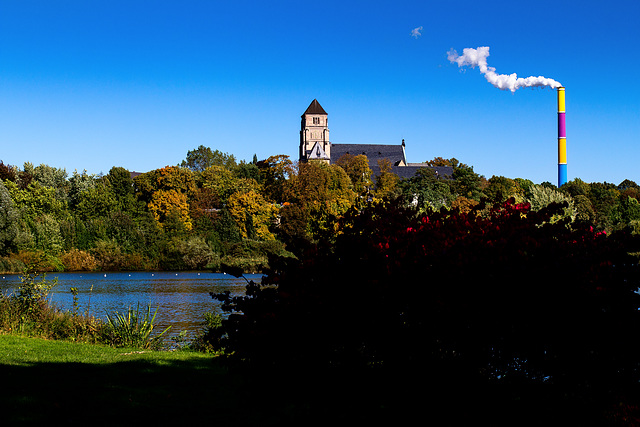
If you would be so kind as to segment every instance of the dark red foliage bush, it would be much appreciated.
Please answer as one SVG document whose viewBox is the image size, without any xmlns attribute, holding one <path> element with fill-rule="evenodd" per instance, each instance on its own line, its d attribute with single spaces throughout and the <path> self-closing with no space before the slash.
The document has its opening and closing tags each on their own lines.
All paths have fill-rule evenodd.
<svg viewBox="0 0 640 427">
<path fill-rule="evenodd" d="M 633 252 L 640 251 L 638 239 L 625 231 L 608 236 L 574 224 L 548 222 L 563 205 L 554 205 L 537 212 L 512 200 L 490 208 L 480 204 L 466 214 L 455 210 L 419 216 L 412 210 L 396 205 L 377 205 L 347 213 L 335 240 L 306 245 L 298 254 L 298 259 L 284 258 L 270 262 L 273 267 L 261 284 L 250 283 L 245 297 L 235 298 L 219 295 L 230 315 L 219 330 L 210 334 L 211 341 L 243 359 L 276 365 L 421 367 L 436 370 L 445 367 L 489 378 L 521 378 L 530 381 L 596 385 L 620 381 L 637 382 L 640 356 L 635 340 L 639 331 L 639 302 L 640 270 Z"/>
</svg>

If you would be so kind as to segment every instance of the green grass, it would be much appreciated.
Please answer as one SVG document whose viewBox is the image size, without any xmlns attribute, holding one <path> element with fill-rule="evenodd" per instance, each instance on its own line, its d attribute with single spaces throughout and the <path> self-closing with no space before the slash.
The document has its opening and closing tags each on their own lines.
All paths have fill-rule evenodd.
<svg viewBox="0 0 640 427">
<path fill-rule="evenodd" d="M 153 351 L 22 337 L 15 335 L 0 335 L 0 425 L 39 425 L 52 423 L 66 425 L 191 425 L 195 424 L 233 426 L 329 425 L 336 420 L 358 420 L 380 414 L 384 408 L 376 400 L 366 401 L 357 396 L 366 389 L 351 377 L 345 378 L 328 377 L 320 373 L 296 371 L 292 373 L 273 372 L 268 369 L 254 370 L 227 362 L 207 354 L 187 351 Z"/>
<path fill-rule="evenodd" d="M 459 383 L 453 378 L 438 383 L 429 372 L 408 372 L 315 370 L 311 367 L 276 371 L 264 367 L 256 369 L 230 363 L 207 354 L 187 351 L 151 351 L 21 337 L 16 335 L 0 335 L 0 426 L 53 424 L 90 426 L 135 425 L 307 426 L 324 425 L 413 425 L 416 419 L 436 425 L 477 425 L 482 419 L 492 425 L 546 425 L 552 420 L 554 425 L 588 425 L 589 420 L 601 420 L 602 411 L 587 402 L 575 401 L 571 396 L 552 394 L 544 387 L 529 389 L 491 387 L 473 382 Z"/>
<path fill-rule="evenodd" d="M 164 425 L 171 421 L 180 422 L 206 419 L 210 414 L 233 425 L 235 420 L 248 421 L 238 397 L 242 381 L 242 377 L 231 373 L 227 368 L 210 356 L 200 353 L 182 351 L 168 352 L 144 351 L 85 344 L 20 337 L 12 335 L 0 335 L 0 406 L 3 425 L 51 423 L 53 419 L 63 425 L 128 425 L 155 422 Z"/>
</svg>

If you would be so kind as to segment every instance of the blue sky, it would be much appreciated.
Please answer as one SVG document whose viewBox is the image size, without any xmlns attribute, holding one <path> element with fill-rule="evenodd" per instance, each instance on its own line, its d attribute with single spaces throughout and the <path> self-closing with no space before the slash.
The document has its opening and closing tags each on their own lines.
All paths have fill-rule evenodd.
<svg viewBox="0 0 640 427">
<path fill-rule="evenodd" d="M 489 178 L 496 175 L 557 183 L 557 96 L 553 89 L 520 89 L 514 93 L 500 90 L 488 83 L 478 69 L 461 69 L 447 60 L 448 50 L 490 46 L 489 64 L 499 73 L 549 77 L 566 86 L 568 178 L 618 183 L 626 178 L 640 183 L 640 58 L 638 54 L 640 1 L 540 1 L 535 3 L 506 1 L 331 1 L 317 2 L 269 1 L 58 1 L 0 0 L 0 160 L 20 167 L 25 161 L 92 173 L 107 173 L 113 165 L 142 172 L 182 162 L 188 150 L 204 145 L 249 160 L 282 153 L 297 159 L 301 115 L 315 97 L 328 112 L 332 143 L 398 143 L 405 139 L 410 163 L 452 156 Z"/>
</svg>

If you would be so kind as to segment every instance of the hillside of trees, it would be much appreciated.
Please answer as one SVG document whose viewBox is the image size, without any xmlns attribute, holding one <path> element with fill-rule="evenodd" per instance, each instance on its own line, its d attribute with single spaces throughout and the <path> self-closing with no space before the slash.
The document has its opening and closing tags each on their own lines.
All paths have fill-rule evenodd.
<svg viewBox="0 0 640 427">
<path fill-rule="evenodd" d="M 441 209 L 468 212 L 483 201 L 489 205 L 512 199 L 517 203 L 529 203 L 533 212 L 538 211 L 553 202 L 566 202 L 565 208 L 551 220 L 592 225 L 595 230 L 609 233 L 630 227 L 635 231 L 640 223 L 640 187 L 628 179 L 617 185 L 606 183 L 586 183 L 576 178 L 559 189 L 547 182 L 536 185 L 528 179 L 496 176 L 487 179 L 456 159 L 435 158 L 428 163 L 434 166 L 452 166 L 453 177 L 437 177 L 427 168 L 412 179 L 401 180 L 382 163 L 380 176 L 374 178 L 365 156 L 345 156 L 334 165 L 312 162 L 301 165 L 281 154 L 263 160 L 237 161 L 233 155 L 201 146 L 188 152 L 180 164 L 137 174 L 118 166 L 101 176 L 74 171 L 70 176 L 66 170 L 42 164 L 37 167 L 27 162 L 21 167 L 0 163 L 0 271 L 21 273 L 28 264 L 47 271 L 120 270 L 184 270 L 207 269 L 219 271 L 223 264 L 250 272 L 267 268 L 269 255 L 295 256 L 304 244 L 335 236 L 339 231 L 339 221 L 350 210 L 360 211 L 367 206 L 395 201 L 420 213 L 437 211 Z"/>
</svg>

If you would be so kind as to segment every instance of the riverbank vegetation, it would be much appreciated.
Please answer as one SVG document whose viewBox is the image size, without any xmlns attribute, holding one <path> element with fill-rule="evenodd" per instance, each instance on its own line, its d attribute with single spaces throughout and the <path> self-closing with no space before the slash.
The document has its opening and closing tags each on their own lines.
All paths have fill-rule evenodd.
<svg viewBox="0 0 640 427">
<path fill-rule="evenodd" d="M 21 277 L 21 283 L 12 294 L 0 294 L 0 335 L 5 334 L 106 345 L 113 347 L 129 347 L 141 349 L 164 349 L 163 335 L 168 331 L 154 331 L 154 322 L 157 311 L 152 314 L 151 307 L 147 306 L 145 311 L 139 305 L 135 308 L 129 307 L 126 313 L 107 313 L 106 319 L 98 318 L 87 313 L 80 313 L 76 288 L 71 288 L 73 299 L 73 309 L 63 310 L 52 304 L 48 297 L 50 292 L 57 284 L 57 279 L 49 280 L 46 275 L 27 271 Z"/>
<path fill-rule="evenodd" d="M 596 230 L 608 232 L 640 224 L 640 187 L 628 179 L 617 185 L 606 183 L 586 183 L 576 178 L 559 189 L 549 183 L 535 184 L 527 179 L 496 176 L 487 179 L 456 159 L 435 158 L 428 163 L 434 166 L 452 166 L 452 177 L 439 177 L 426 168 L 411 179 L 401 180 L 382 164 L 380 176 L 373 176 L 365 156 L 346 155 L 334 165 L 319 163 L 296 164 L 285 155 L 275 155 L 263 160 L 237 161 L 233 155 L 201 146 L 189 152 L 181 164 L 141 173 L 114 166 L 105 176 L 74 171 L 70 177 L 66 170 L 42 164 L 37 167 L 27 162 L 21 167 L 0 163 L 0 271 L 18 273 L 38 261 L 40 271 L 145 270 L 220 270 L 222 265 L 238 267 L 247 272 L 257 272 L 267 268 L 269 255 L 293 256 L 299 243 L 318 241 L 337 232 L 338 220 L 352 207 L 359 209 L 369 203 L 398 199 L 422 212 L 444 208 L 467 211 L 484 199 L 490 203 L 502 202 L 512 197 L 518 202 L 529 202 L 534 212 L 553 202 L 567 201 L 568 206 L 556 219 L 567 217 L 592 224 Z"/>
</svg>

